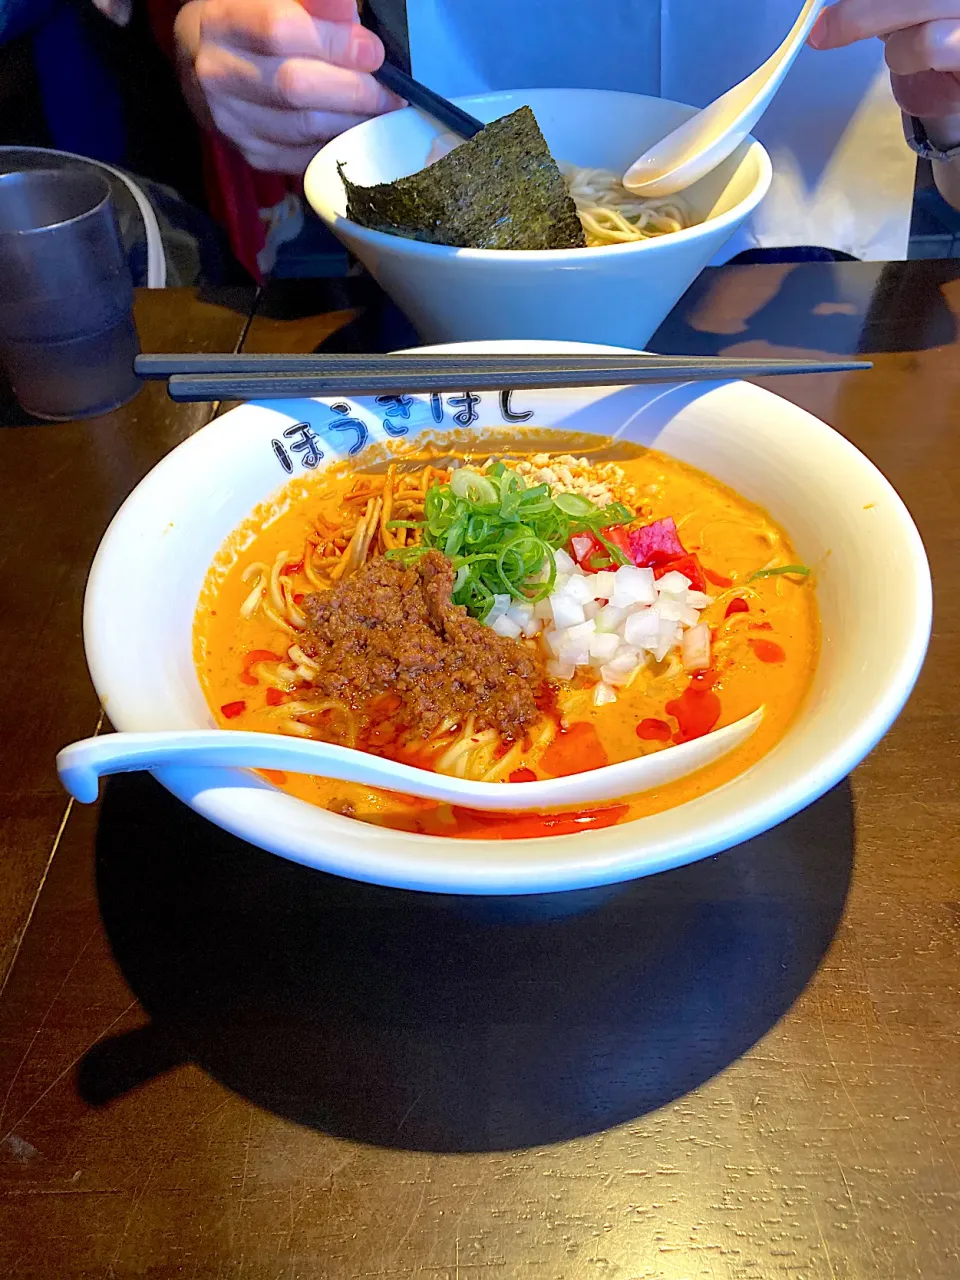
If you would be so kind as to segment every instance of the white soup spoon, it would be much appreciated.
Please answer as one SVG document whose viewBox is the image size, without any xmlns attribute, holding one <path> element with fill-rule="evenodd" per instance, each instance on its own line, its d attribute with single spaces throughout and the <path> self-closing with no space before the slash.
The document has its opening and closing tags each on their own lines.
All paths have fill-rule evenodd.
<svg viewBox="0 0 960 1280">
<path fill-rule="evenodd" d="M 105 734 L 66 746 L 57 756 L 57 767 L 64 788 L 80 802 L 91 803 L 97 799 L 99 778 L 108 774 L 166 768 L 231 768 L 264 769 L 313 775 L 366 785 L 476 809 L 498 811 L 537 811 L 617 800 L 670 782 L 712 763 L 747 740 L 762 722 L 762 707 L 748 717 L 692 741 L 617 764 L 571 776 L 532 782 L 511 784 L 479 782 L 433 772 L 333 744 L 275 734 L 218 730 L 195 730 Z"/>
<path fill-rule="evenodd" d="M 692 185 L 727 159 L 745 139 L 762 116 L 805 43 L 827 0 L 806 0 L 795 25 L 778 50 L 756 71 L 653 146 L 627 170 L 622 182 L 628 190 L 644 197 L 659 198 L 674 195 Z"/>
</svg>

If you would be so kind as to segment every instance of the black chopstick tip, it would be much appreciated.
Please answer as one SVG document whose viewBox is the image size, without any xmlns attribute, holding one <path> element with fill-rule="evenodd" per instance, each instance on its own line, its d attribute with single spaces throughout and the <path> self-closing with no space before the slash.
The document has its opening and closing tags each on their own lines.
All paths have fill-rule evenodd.
<svg viewBox="0 0 960 1280">
<path fill-rule="evenodd" d="M 390 62 L 386 61 L 372 74 L 379 83 L 411 105 L 423 111 L 445 127 L 467 140 L 475 136 L 485 128 L 485 124 L 449 100 L 436 93 Z"/>
</svg>

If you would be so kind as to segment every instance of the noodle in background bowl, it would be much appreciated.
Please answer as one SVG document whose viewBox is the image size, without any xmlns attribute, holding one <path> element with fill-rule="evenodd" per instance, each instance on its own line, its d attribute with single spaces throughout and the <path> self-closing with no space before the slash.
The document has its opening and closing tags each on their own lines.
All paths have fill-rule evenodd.
<svg viewBox="0 0 960 1280">
<path fill-rule="evenodd" d="M 407 315 L 425 342 L 497 339 L 562 339 L 643 347 L 700 272 L 752 214 L 769 189 L 773 168 L 761 144 L 749 138 L 725 163 L 682 195 L 694 224 L 679 232 L 631 244 L 595 248 L 542 251 L 490 251 L 433 245 L 363 228 L 345 217 L 346 197 L 336 164 L 342 161 L 351 180 L 369 186 L 422 170 L 441 127 L 410 107 L 361 124 L 331 141 L 312 161 L 303 180 L 306 196 L 313 208 Z M 527 104 L 532 108 L 555 158 L 566 164 L 623 172 L 647 147 L 696 113 L 693 107 L 613 90 L 552 89 L 494 93 L 455 100 L 486 123 Z"/>
<path fill-rule="evenodd" d="M 516 393 L 512 411 L 533 410 L 532 425 L 618 437 L 653 446 L 706 471 L 762 506 L 787 530 L 803 560 L 817 569 L 823 645 L 813 688 L 780 744 L 743 775 L 694 801 L 632 823 L 570 835 L 518 840 L 442 839 L 366 825 L 308 804 L 240 770 L 165 769 L 156 774 L 163 785 L 203 816 L 252 843 L 303 864 L 354 879 L 420 890 L 469 894 L 525 894 L 599 886 L 644 876 L 706 857 L 771 828 L 821 796 L 857 765 L 889 728 L 911 692 L 926 652 L 933 610 L 930 577 L 922 542 L 900 498 L 873 465 L 842 437 L 804 411 L 751 384 L 713 385 Z M 192 632 L 196 603 L 209 566 L 226 538 L 258 504 L 279 493 L 290 479 L 274 448 L 277 440 L 300 476 L 309 451 L 292 451 L 310 429 L 324 455 L 319 467 L 343 457 L 357 436 L 341 429 L 344 417 L 322 400 L 243 405 L 203 428 L 164 459 L 129 496 L 105 535 L 88 579 L 84 625 L 87 659 L 100 699 L 117 730 L 207 729 L 213 725 L 194 666 Z M 373 401 L 355 401 L 350 416 L 367 428 L 371 442 L 387 442 L 399 424 Z M 424 430 L 451 429 L 452 405 L 439 429 L 426 398 L 414 398 L 405 440 Z M 477 449 L 483 452 L 482 427 L 504 427 L 497 393 L 480 396 Z M 488 343 L 471 346 L 474 352 L 587 350 L 554 343 Z"/>
</svg>

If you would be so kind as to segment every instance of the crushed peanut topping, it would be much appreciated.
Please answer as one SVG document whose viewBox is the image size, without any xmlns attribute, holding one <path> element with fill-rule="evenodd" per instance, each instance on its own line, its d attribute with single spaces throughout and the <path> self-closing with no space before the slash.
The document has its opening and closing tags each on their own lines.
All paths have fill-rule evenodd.
<svg viewBox="0 0 960 1280">
<path fill-rule="evenodd" d="M 537 454 L 516 464 L 516 469 L 530 485 L 548 484 L 554 496 L 565 492 L 579 494 L 601 507 L 616 501 L 632 506 L 637 504 L 635 486 L 625 484 L 624 471 L 614 463 L 592 464 L 584 457 L 576 458 L 570 455 L 553 456 L 546 454 Z"/>
</svg>

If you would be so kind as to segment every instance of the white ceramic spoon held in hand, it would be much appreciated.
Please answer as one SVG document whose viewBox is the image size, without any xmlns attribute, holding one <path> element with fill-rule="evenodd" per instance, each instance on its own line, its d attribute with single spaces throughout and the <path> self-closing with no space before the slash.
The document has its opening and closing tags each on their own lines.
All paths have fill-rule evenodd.
<svg viewBox="0 0 960 1280">
<path fill-rule="evenodd" d="M 827 0 L 806 0 L 797 22 L 779 49 L 756 71 L 653 146 L 628 169 L 623 179 L 625 188 L 643 197 L 661 198 L 673 195 L 691 186 L 727 159 L 746 138 L 763 114 L 805 43 Z"/>
<path fill-rule="evenodd" d="M 762 722 L 762 710 L 700 738 L 632 760 L 572 776 L 515 784 L 479 782 L 432 772 L 334 744 L 258 732 L 199 730 L 105 734 L 70 745 L 57 754 L 57 768 L 64 787 L 79 801 L 89 804 L 97 799 L 99 778 L 105 774 L 172 767 L 264 768 L 333 778 L 482 810 L 503 811 L 536 811 L 618 800 L 695 772 L 745 742 Z"/>
</svg>

